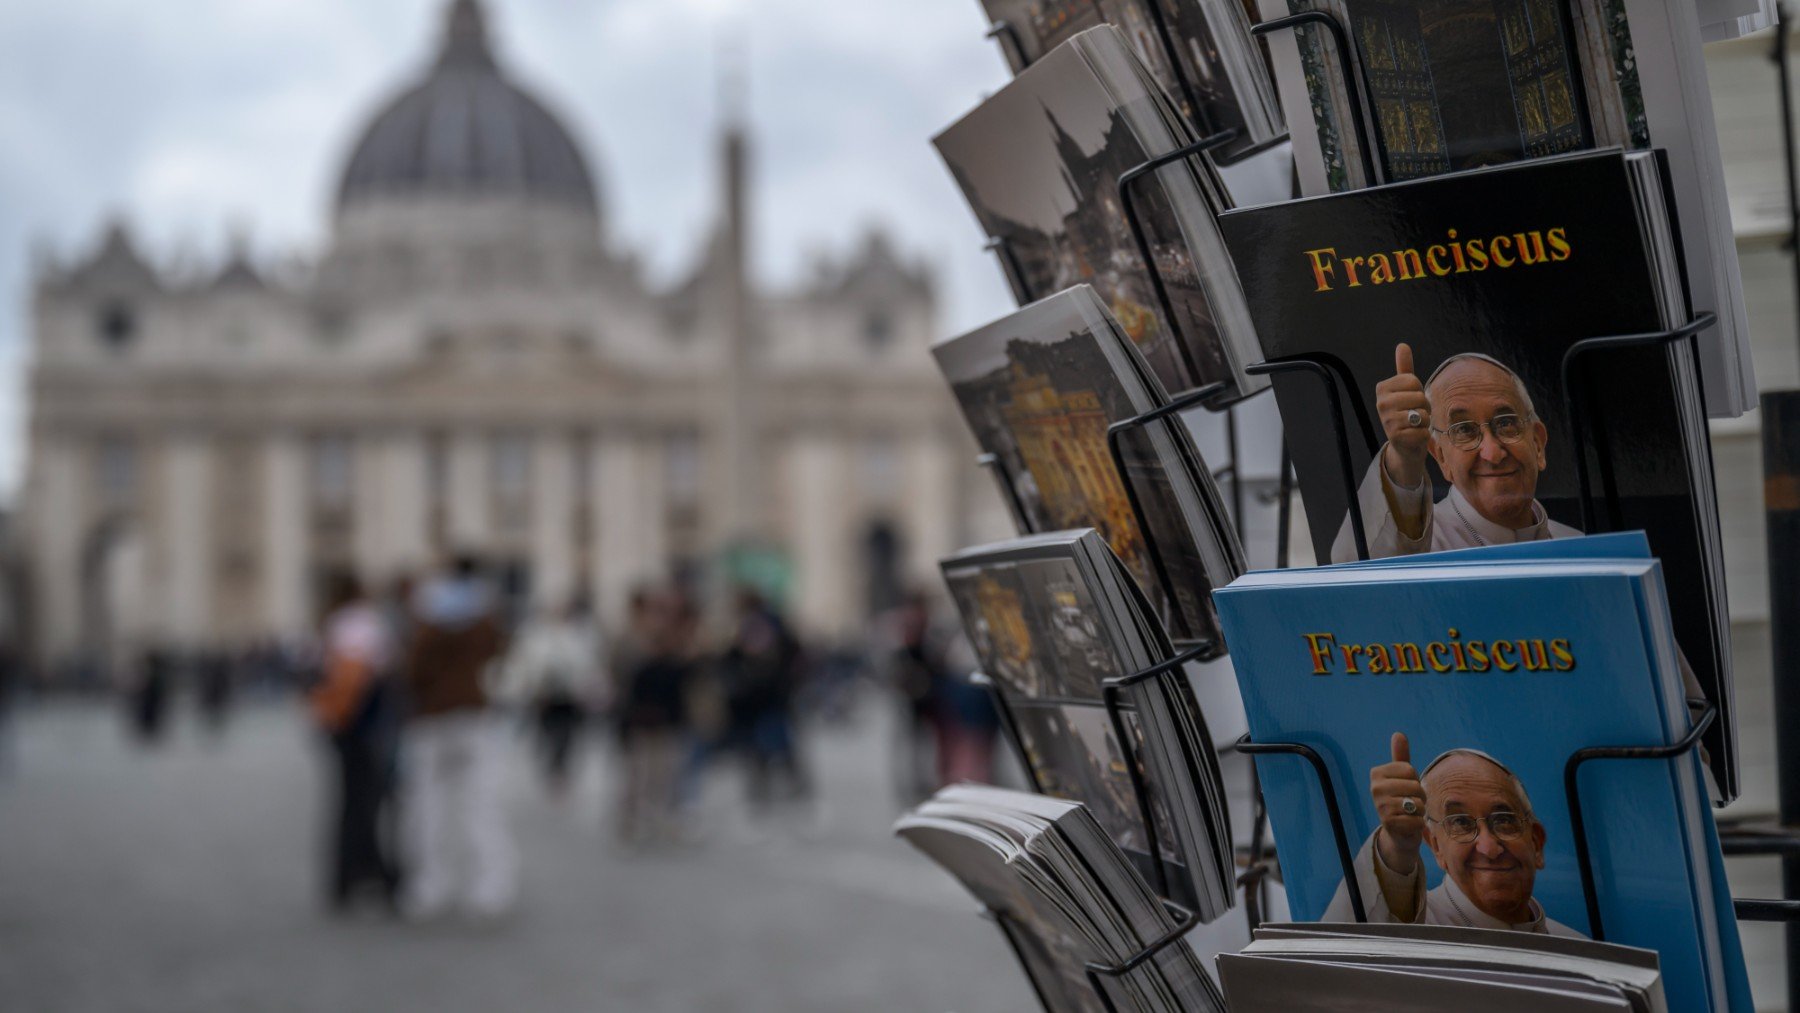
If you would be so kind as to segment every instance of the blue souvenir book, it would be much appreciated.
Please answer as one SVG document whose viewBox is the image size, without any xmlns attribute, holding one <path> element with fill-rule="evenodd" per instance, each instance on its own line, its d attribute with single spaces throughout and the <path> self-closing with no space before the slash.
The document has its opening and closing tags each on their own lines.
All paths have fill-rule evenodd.
<svg viewBox="0 0 1800 1013">
<path fill-rule="evenodd" d="M 1562 774 L 1567 757 L 1586 746 L 1674 743 L 1688 731 L 1689 720 L 1660 569 L 1628 535 L 1420 556 L 1400 561 L 1248 574 L 1215 595 L 1255 741 L 1307 744 L 1323 757 L 1343 816 L 1357 882 L 1370 920 L 1429 922 L 1590 934 Z M 1750 1011 L 1747 983 L 1699 759 L 1692 752 L 1674 760 L 1596 761 L 1582 766 L 1579 783 L 1606 940 L 1657 951 L 1671 1009 Z M 1299 920 L 1351 919 L 1348 895 L 1319 780 L 1299 757 L 1276 755 L 1257 759 L 1293 914 Z M 1393 785 L 1415 785 L 1418 796 L 1395 797 Z"/>
</svg>

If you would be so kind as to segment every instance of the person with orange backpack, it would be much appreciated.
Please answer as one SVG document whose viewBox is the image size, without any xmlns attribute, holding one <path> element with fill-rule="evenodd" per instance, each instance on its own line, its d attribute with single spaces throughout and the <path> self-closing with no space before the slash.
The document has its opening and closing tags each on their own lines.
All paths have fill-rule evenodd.
<svg viewBox="0 0 1800 1013">
<path fill-rule="evenodd" d="M 399 876 L 390 843 L 382 839 L 382 808 L 392 797 L 392 762 L 395 710 L 394 687 L 390 674 L 396 653 L 388 619 L 379 606 L 365 595 L 357 577 L 346 571 L 330 577 L 327 613 L 323 622 L 321 671 L 306 700 L 314 722 L 330 739 L 336 764 L 337 802 L 328 869 L 328 902 L 335 912 L 347 909 L 360 887 L 373 886 L 390 909 L 397 903 Z"/>
</svg>

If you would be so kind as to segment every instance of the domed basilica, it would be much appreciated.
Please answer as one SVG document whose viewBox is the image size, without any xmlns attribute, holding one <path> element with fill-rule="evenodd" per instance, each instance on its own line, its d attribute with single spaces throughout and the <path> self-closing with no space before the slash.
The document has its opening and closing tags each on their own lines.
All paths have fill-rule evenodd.
<svg viewBox="0 0 1800 1013">
<path fill-rule="evenodd" d="M 215 650 L 301 635 L 315 625 L 324 575 L 351 567 L 378 588 L 468 550 L 495 564 L 516 606 L 547 609 L 586 600 L 603 620 L 616 620 L 632 586 L 682 573 L 716 573 L 720 559 L 752 559 L 781 586 L 801 628 L 825 637 L 848 637 L 905 582 L 929 578 L 938 556 L 977 537 L 967 518 L 990 515 L 996 501 L 927 352 L 936 330 L 930 281 L 876 235 L 793 291 L 756 291 L 747 262 L 746 137 L 733 125 L 721 131 L 719 222 L 691 273 L 666 291 L 647 284 L 632 257 L 610 245 L 588 154 L 550 110 L 508 78 L 474 0 L 455 0 L 431 67 L 372 118 L 342 170 L 327 249 L 302 272 L 261 271 L 241 249 L 203 280 L 148 261 L 118 224 L 75 263 L 41 262 L 35 279 L 28 463 L 15 534 L 25 556 L 26 643 L 40 665 L 106 667 L 148 647 Z"/>
</svg>

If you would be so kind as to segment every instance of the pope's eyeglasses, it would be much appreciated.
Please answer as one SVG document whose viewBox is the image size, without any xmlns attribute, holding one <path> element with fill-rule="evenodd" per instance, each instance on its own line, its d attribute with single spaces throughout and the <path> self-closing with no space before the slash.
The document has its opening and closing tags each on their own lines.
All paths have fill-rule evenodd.
<svg viewBox="0 0 1800 1013">
<path fill-rule="evenodd" d="M 1453 814 L 1440 820 L 1427 817 L 1427 821 L 1439 824 L 1450 839 L 1458 843 L 1471 843 L 1479 837 L 1479 826 L 1484 822 L 1490 833 L 1501 842 L 1515 840 L 1524 835 L 1529 819 L 1514 813 L 1501 811 L 1482 818 L 1464 814 Z"/>
<path fill-rule="evenodd" d="M 1465 420 L 1452 423 L 1445 429 L 1433 428 L 1433 432 L 1447 436 L 1452 446 L 1460 450 L 1473 450 L 1481 444 L 1483 428 L 1489 430 L 1499 442 L 1505 445 L 1517 444 L 1525 437 L 1527 423 L 1531 417 L 1510 413 L 1497 415 L 1488 423 L 1478 423 L 1471 420 Z"/>
</svg>

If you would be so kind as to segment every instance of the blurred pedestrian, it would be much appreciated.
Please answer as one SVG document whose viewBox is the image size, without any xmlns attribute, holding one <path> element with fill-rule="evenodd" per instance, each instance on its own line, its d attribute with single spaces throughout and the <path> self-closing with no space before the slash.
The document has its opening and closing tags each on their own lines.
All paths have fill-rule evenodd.
<svg viewBox="0 0 1800 1013">
<path fill-rule="evenodd" d="M 767 810 L 775 801 L 796 801 L 811 798 L 811 783 L 796 741 L 793 709 L 802 674 L 802 647 L 781 618 L 758 592 L 745 588 L 738 592 L 733 636 L 719 664 L 727 696 L 733 739 L 748 763 L 748 796 L 754 810 Z M 780 780 L 780 800 L 775 795 Z"/>
<path fill-rule="evenodd" d="M 448 575 L 424 584 L 415 595 L 415 625 L 404 668 L 412 713 L 404 733 L 403 800 L 407 869 L 403 904 L 408 916 L 429 918 L 460 902 L 472 914 L 491 916 L 505 913 L 514 902 L 518 861 L 505 816 L 501 791 L 504 771 L 503 732 L 489 708 L 485 682 L 490 664 L 503 654 L 506 644 L 496 613 L 495 596 L 473 556 L 459 556 Z"/>
<path fill-rule="evenodd" d="M 227 651 L 219 649 L 204 652 L 196 658 L 197 699 L 203 724 L 209 732 L 216 737 L 224 732 L 235 693 L 236 669 L 234 659 Z"/>
<path fill-rule="evenodd" d="M 168 697 L 174 677 L 175 660 L 169 652 L 160 646 L 150 646 L 142 655 L 135 682 L 130 693 L 130 711 L 132 727 L 138 741 L 147 747 L 159 743 L 164 732 Z"/>
<path fill-rule="evenodd" d="M 928 596 L 920 590 L 909 591 L 898 606 L 883 616 L 877 632 L 886 682 L 893 688 L 899 705 L 896 758 L 897 782 L 903 799 L 910 805 L 929 795 L 937 786 L 937 681 L 945 674 L 945 635 L 934 625 Z"/>
<path fill-rule="evenodd" d="M 23 661 L 12 645 L 10 638 L 0 637 L 0 774 L 10 771 L 15 761 L 14 710 L 23 680 Z"/>
<path fill-rule="evenodd" d="M 328 870 L 328 901 L 334 911 L 346 909 L 359 889 L 372 885 L 386 905 L 396 904 L 399 877 L 390 842 L 384 839 L 382 812 L 391 795 L 389 746 L 395 714 L 392 669 L 397 649 L 383 611 L 366 597 L 355 575 L 345 570 L 328 579 L 328 608 L 321 633 L 322 658 L 319 678 L 307 697 L 315 721 L 329 737 L 336 765 L 337 803 Z"/>
<path fill-rule="evenodd" d="M 600 677 L 600 641 L 583 603 L 575 599 L 559 610 L 550 610 L 530 623 L 515 642 L 506 662 L 505 697 L 528 708 L 535 726 L 545 780 L 552 793 L 562 797 L 570 779 L 577 735 L 591 710 L 603 710 L 608 703 L 609 689 Z"/>
<path fill-rule="evenodd" d="M 991 783 L 994 775 L 994 755 L 1000 720 L 989 692 L 971 682 L 969 676 L 975 669 L 975 655 L 966 638 L 959 634 L 953 640 L 942 667 L 935 678 L 932 711 L 935 718 L 939 785 L 947 785 L 965 781 Z"/>
<path fill-rule="evenodd" d="M 675 789 L 675 806 L 686 830 L 693 831 L 692 819 L 702 793 L 706 772 L 716 758 L 731 748 L 731 723 L 725 681 L 719 664 L 705 658 L 703 654 L 692 667 L 684 692 L 685 740 L 682 747 L 683 757 Z"/>
<path fill-rule="evenodd" d="M 656 620 L 655 609 L 657 589 L 649 585 L 637 585 L 630 592 L 624 624 L 608 640 L 606 674 L 610 688 L 609 699 L 615 709 L 626 699 L 629 681 L 650 651 L 650 642 Z"/>
<path fill-rule="evenodd" d="M 674 839 L 679 829 L 675 820 L 675 796 L 687 731 L 687 702 L 697 663 L 698 614 L 688 599 L 677 591 L 663 591 L 646 596 L 639 608 L 635 659 L 623 659 L 633 665 L 624 680 L 618 711 L 620 741 L 624 756 L 624 774 L 620 795 L 618 832 L 623 843 L 636 844 Z"/>
</svg>

